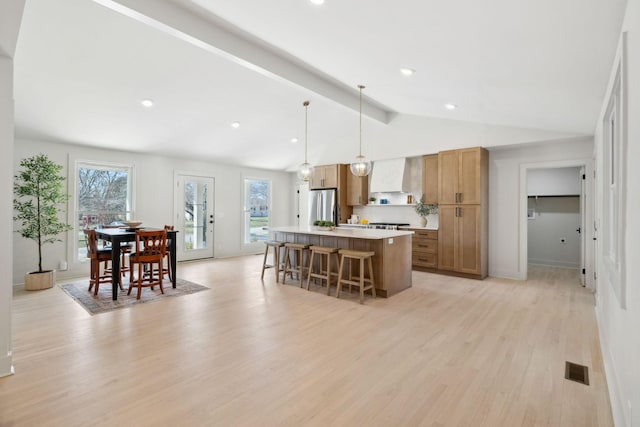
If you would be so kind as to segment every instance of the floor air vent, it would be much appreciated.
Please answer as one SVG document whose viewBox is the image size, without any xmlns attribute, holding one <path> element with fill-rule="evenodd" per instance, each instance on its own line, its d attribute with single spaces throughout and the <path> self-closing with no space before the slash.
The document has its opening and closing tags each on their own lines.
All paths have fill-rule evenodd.
<svg viewBox="0 0 640 427">
<path fill-rule="evenodd" d="M 588 367 L 567 361 L 565 367 L 565 378 L 582 384 L 589 385 Z"/>
</svg>

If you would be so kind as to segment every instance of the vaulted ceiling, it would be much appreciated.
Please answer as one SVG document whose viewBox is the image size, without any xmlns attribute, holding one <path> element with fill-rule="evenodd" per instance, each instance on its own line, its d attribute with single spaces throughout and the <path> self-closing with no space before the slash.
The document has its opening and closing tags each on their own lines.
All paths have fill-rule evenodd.
<svg viewBox="0 0 640 427">
<path fill-rule="evenodd" d="M 321 6 L 305 0 L 95 0 L 27 0 L 15 58 L 16 135 L 20 137 L 193 158 L 272 169 L 290 169 L 302 162 L 304 151 L 304 100 L 310 100 L 308 138 L 311 163 L 350 162 L 358 152 L 358 84 L 365 84 L 363 133 L 364 151 L 372 159 L 404 156 L 446 148 L 445 133 L 464 147 L 483 140 L 485 145 L 568 138 L 592 134 L 603 99 L 623 17 L 626 0 L 455 1 L 404 0 L 372 2 L 364 0 L 328 0 Z M 140 101 L 148 98 L 156 102 L 152 108 L 142 107 Z M 410 78 L 399 73 L 402 67 L 416 70 Z M 475 132 L 484 132 L 483 138 L 464 140 Z M 448 102 L 458 106 L 454 111 L 443 108 Z"/>
</svg>

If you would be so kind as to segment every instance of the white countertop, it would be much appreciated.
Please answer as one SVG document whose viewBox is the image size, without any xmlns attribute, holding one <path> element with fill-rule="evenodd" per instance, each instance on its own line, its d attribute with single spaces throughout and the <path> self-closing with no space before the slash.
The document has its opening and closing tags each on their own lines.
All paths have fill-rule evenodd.
<svg viewBox="0 0 640 427">
<path fill-rule="evenodd" d="M 282 227 L 274 227 L 270 228 L 270 231 L 279 232 L 288 232 L 317 235 L 367 239 L 383 239 L 415 234 L 413 231 L 405 230 L 385 230 L 361 228 L 336 227 L 333 231 L 319 230 L 311 226 L 284 226 Z"/>
<path fill-rule="evenodd" d="M 433 226 L 429 224 L 425 227 L 418 225 L 401 226 L 398 228 L 403 229 L 413 229 L 428 230 L 432 230 L 436 231 L 438 230 L 438 226 Z"/>
</svg>

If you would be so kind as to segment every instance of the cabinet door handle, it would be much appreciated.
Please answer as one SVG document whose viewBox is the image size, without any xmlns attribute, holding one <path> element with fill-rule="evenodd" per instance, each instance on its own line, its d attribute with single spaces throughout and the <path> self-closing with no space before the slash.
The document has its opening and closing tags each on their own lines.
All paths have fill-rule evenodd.
<svg viewBox="0 0 640 427">
<path fill-rule="evenodd" d="M 459 198 L 458 202 L 461 203 L 462 203 L 463 199 L 463 194 L 461 193 L 457 193 L 459 194 Z"/>
<path fill-rule="evenodd" d="M 425 248 L 429 248 L 429 245 L 419 244 L 418 243 L 418 247 Z"/>
<path fill-rule="evenodd" d="M 429 260 L 425 258 L 418 258 L 419 261 L 428 262 L 429 262 Z"/>
</svg>

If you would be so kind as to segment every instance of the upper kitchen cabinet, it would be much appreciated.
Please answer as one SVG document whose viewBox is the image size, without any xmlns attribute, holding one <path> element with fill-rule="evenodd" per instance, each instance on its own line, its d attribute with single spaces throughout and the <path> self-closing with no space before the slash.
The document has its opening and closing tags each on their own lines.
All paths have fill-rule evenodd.
<svg viewBox="0 0 640 427">
<path fill-rule="evenodd" d="M 347 173 L 347 204 L 351 206 L 357 206 L 366 205 L 368 202 L 368 176 L 357 177 L 350 173 Z"/>
<path fill-rule="evenodd" d="M 486 149 L 479 147 L 466 149 L 445 151 L 438 153 L 438 204 L 480 204 L 482 200 L 482 195 L 488 184 L 488 153 Z"/>
<path fill-rule="evenodd" d="M 426 155 L 422 157 L 422 193 L 426 204 L 438 204 L 438 194 L 439 188 L 438 183 L 439 177 L 438 154 Z"/>
<path fill-rule="evenodd" d="M 310 184 L 310 189 L 333 188 L 337 188 L 339 183 L 339 166 L 342 165 L 333 164 L 331 165 L 325 165 L 315 166 Z"/>
</svg>

